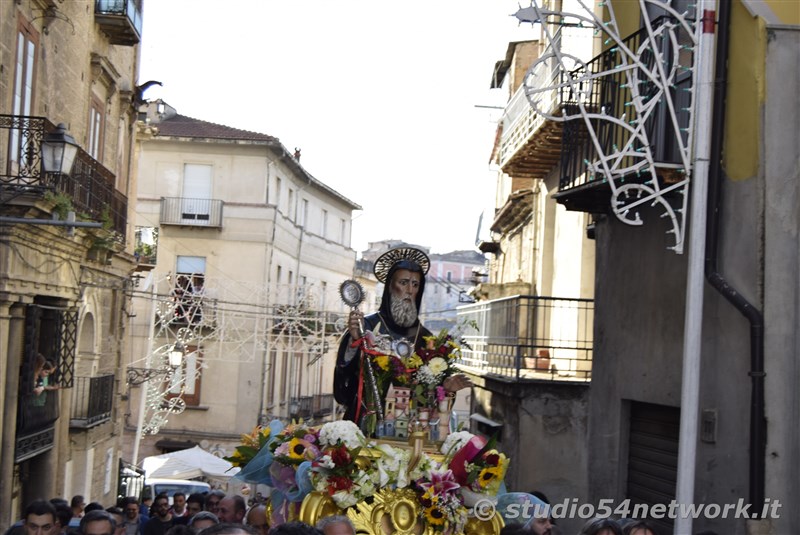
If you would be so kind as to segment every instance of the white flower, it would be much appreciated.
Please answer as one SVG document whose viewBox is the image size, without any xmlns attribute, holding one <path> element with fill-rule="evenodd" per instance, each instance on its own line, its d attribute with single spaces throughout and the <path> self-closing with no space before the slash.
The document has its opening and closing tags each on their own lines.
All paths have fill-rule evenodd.
<svg viewBox="0 0 800 535">
<path fill-rule="evenodd" d="M 333 446 L 340 442 L 350 449 L 356 448 L 365 443 L 365 437 L 355 423 L 347 420 L 340 420 L 338 421 L 330 422 L 323 425 L 320 430 L 319 437 L 319 441 L 322 446 Z"/>
<path fill-rule="evenodd" d="M 439 381 L 437 375 L 433 373 L 427 364 L 422 366 L 417 370 L 416 374 L 416 378 L 419 383 L 430 385 L 437 385 Z"/>
<path fill-rule="evenodd" d="M 352 506 L 356 504 L 360 500 L 353 494 L 349 493 L 345 491 L 338 491 L 331 496 L 331 497 L 338 507 L 345 509 Z"/>
<path fill-rule="evenodd" d="M 317 462 L 320 467 L 328 469 L 332 469 L 335 467 L 335 463 L 332 460 L 331 456 L 326 454 L 317 459 Z"/>
<path fill-rule="evenodd" d="M 468 443 L 475 435 L 467 431 L 461 431 L 449 434 L 442 444 L 440 451 L 446 455 L 453 455 Z"/>
<path fill-rule="evenodd" d="M 448 366 L 447 361 L 441 357 L 434 357 L 428 362 L 428 366 L 431 372 L 435 375 L 439 375 L 443 373 L 447 370 Z"/>
</svg>

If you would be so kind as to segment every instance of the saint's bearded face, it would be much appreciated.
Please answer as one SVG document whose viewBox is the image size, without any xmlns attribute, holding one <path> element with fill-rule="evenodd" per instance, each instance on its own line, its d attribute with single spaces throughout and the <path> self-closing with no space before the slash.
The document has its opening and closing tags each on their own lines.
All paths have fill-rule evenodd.
<svg viewBox="0 0 800 535">
<path fill-rule="evenodd" d="M 417 311 L 416 304 L 413 300 L 392 294 L 390 297 L 390 306 L 391 314 L 395 322 L 402 327 L 409 327 L 414 324 L 417 318 Z"/>
<path fill-rule="evenodd" d="M 392 278 L 390 297 L 390 308 L 391 314 L 395 322 L 402 327 L 409 327 L 415 323 L 417 319 L 418 311 L 416 305 L 416 297 L 419 291 L 422 274 L 403 269 L 398 269 L 395 273 Z"/>
</svg>

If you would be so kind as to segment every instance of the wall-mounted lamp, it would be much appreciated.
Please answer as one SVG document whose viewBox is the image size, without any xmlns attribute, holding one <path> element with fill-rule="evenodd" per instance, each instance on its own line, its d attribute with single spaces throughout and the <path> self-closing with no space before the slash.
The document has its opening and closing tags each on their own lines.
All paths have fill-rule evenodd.
<svg viewBox="0 0 800 535">
<path fill-rule="evenodd" d="M 65 124 L 60 123 L 53 132 L 47 133 L 44 137 L 42 143 L 42 161 L 45 172 L 67 175 L 71 174 L 75 159 L 79 146 L 72 136 L 67 133 Z"/>
<path fill-rule="evenodd" d="M 133 386 L 138 386 L 154 378 L 168 377 L 175 373 L 175 370 L 182 365 L 185 354 L 185 345 L 181 342 L 177 340 L 168 353 L 168 366 L 162 366 L 158 368 L 147 368 L 127 367 L 127 384 Z"/>
</svg>

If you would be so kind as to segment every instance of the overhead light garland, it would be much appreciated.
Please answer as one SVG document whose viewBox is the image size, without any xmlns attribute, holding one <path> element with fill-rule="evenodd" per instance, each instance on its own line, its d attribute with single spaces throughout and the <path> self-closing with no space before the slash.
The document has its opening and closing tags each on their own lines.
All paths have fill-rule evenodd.
<svg viewBox="0 0 800 535">
<path fill-rule="evenodd" d="M 669 220 L 675 243 L 670 248 L 680 255 L 683 251 L 686 213 L 691 171 L 692 130 L 694 111 L 694 51 L 699 39 L 695 17 L 692 12 L 678 13 L 667 0 L 639 0 L 640 11 L 644 14 L 644 35 L 636 47 L 627 42 L 619 33 L 612 2 L 589 3 L 577 0 L 582 12 L 577 13 L 545 10 L 537 0 L 533 0 L 530 7 L 520 9 L 515 16 L 522 22 L 540 23 L 547 42 L 546 49 L 527 71 L 524 82 L 526 95 L 535 113 L 556 122 L 579 121 L 585 128 L 596 154 L 590 159 L 584 159 L 589 181 L 600 181 L 611 188 L 611 209 L 620 221 L 630 225 L 643 225 L 641 211 L 646 205 L 663 208 L 662 217 Z M 593 72 L 586 63 L 562 45 L 561 26 L 593 29 L 594 35 L 604 36 L 604 70 Z M 677 177 L 669 183 L 661 184 L 653 151 L 654 140 L 646 128 L 655 118 L 655 113 L 665 113 L 665 123 L 672 128 L 660 127 L 659 134 L 671 131 L 679 162 L 672 170 Z M 607 106 L 590 105 L 593 89 L 613 75 L 622 76 L 625 81 L 616 88 L 620 95 L 628 94 L 619 114 Z M 600 129 L 610 124 L 624 132 L 617 144 L 603 143 Z M 575 106 L 569 110 L 553 106 L 555 96 L 567 91 Z M 647 18 L 648 6 L 662 10 L 667 16 L 659 17 L 657 26 Z M 679 78 L 691 77 L 689 87 L 679 87 Z M 609 17 L 605 20 L 596 14 L 595 6 Z M 684 95 L 688 97 L 689 105 L 678 106 Z M 680 121 L 680 113 L 688 114 L 688 120 Z M 667 193 L 678 201 L 669 200 Z M 554 33 L 552 26 L 560 26 Z"/>
</svg>

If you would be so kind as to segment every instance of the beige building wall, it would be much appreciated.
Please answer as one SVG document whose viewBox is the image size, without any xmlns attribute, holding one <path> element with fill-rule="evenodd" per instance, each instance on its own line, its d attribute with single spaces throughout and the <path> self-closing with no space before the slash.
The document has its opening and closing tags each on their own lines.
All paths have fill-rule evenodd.
<svg viewBox="0 0 800 535">
<path fill-rule="evenodd" d="M 158 434 L 144 436 L 137 459 L 163 452 L 156 444 L 160 440 L 191 441 L 221 455 L 231 455 L 242 433 L 248 432 L 260 421 L 274 417 L 289 418 L 291 399 L 332 393 L 333 368 L 339 332 L 334 329 L 335 320 L 347 314 L 338 294 L 339 283 L 354 275 L 355 253 L 350 247 L 351 216 L 356 205 L 307 174 L 280 144 L 251 141 L 176 138 L 166 135 L 141 137 L 137 226 L 158 228 L 158 256 L 151 277 L 157 281 L 176 271 L 178 256 L 205 257 L 205 294 L 218 300 L 215 333 L 203 333 L 200 403 L 170 417 Z M 184 188 L 185 164 L 208 165 L 211 169 L 211 198 L 224 202 L 221 228 L 163 224 L 160 199 L 192 197 Z M 283 315 L 306 314 L 328 324 L 323 335 L 271 336 Z M 130 364 L 140 366 L 149 351 L 149 299 L 139 299 Z M 142 387 L 131 387 L 126 458 L 132 460 Z M 226 315 L 235 308 L 246 308 L 253 313 L 234 325 Z"/>
</svg>

